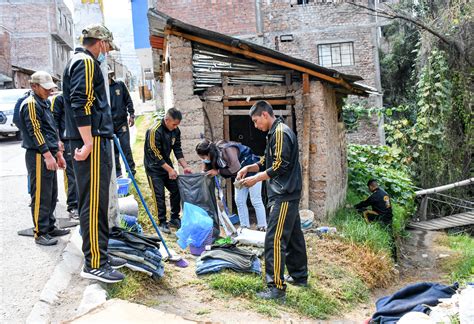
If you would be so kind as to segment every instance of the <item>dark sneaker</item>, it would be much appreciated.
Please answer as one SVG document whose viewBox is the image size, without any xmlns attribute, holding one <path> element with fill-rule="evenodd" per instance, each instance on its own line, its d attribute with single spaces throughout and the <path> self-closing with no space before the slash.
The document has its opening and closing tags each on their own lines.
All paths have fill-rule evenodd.
<svg viewBox="0 0 474 324">
<path fill-rule="evenodd" d="M 301 280 L 295 281 L 294 278 L 289 275 L 285 275 L 285 282 L 292 285 L 302 287 L 308 287 L 308 285 L 307 280 Z"/>
<path fill-rule="evenodd" d="M 74 209 L 76 208 L 68 210 L 69 216 L 70 218 L 78 220 L 79 218 L 79 214 L 78 209 Z"/>
<path fill-rule="evenodd" d="M 256 230 L 258 231 L 265 232 L 266 232 L 266 227 L 264 226 L 258 226 Z"/>
<path fill-rule="evenodd" d="M 286 292 L 283 290 L 278 289 L 274 287 L 272 288 L 267 288 L 265 291 L 257 293 L 256 296 L 261 299 L 270 300 L 275 300 L 283 302 L 285 302 L 286 298 Z"/>
<path fill-rule="evenodd" d="M 159 230 L 164 233 L 168 233 L 167 234 L 171 233 L 171 231 L 168 225 L 168 223 L 161 223 L 159 226 Z"/>
<path fill-rule="evenodd" d="M 123 267 L 127 262 L 126 260 L 118 257 L 113 256 L 109 254 L 108 255 L 108 262 L 110 266 L 114 269 L 118 269 Z"/>
<path fill-rule="evenodd" d="M 35 238 L 35 243 L 40 245 L 49 246 L 54 245 L 58 243 L 58 241 L 56 238 L 52 238 L 49 234 L 45 234 Z"/>
<path fill-rule="evenodd" d="M 47 234 L 53 237 L 57 237 L 66 235 L 70 233 L 70 229 L 65 229 L 55 228 Z"/>
<path fill-rule="evenodd" d="M 88 279 L 96 280 L 107 283 L 116 283 L 124 280 L 125 276 L 120 272 L 114 269 L 108 264 L 100 268 L 96 269 L 89 268 L 85 265 L 81 273 L 81 277 Z"/>
<path fill-rule="evenodd" d="M 169 223 L 169 226 L 172 227 L 179 229 L 181 226 L 181 220 L 179 219 L 171 219 Z"/>
</svg>

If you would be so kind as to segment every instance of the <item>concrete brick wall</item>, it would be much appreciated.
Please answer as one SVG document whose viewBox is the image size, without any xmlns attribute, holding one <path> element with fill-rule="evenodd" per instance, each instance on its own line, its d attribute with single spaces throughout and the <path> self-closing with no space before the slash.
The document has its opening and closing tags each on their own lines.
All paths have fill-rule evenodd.
<svg viewBox="0 0 474 324">
<path fill-rule="evenodd" d="M 193 94 L 192 57 L 192 50 L 190 42 L 181 38 L 173 36 L 168 36 L 168 44 L 167 57 L 170 63 L 170 72 L 165 74 L 163 87 L 164 91 L 163 95 L 166 109 L 174 107 L 180 110 L 183 115 L 183 119 L 180 125 L 183 152 L 188 163 L 197 170 L 201 164 L 201 162 L 194 149 L 201 139 L 201 134 L 205 134 L 205 121 L 203 108 L 203 104 L 199 97 Z"/>
<path fill-rule="evenodd" d="M 11 31 L 11 64 L 24 68 L 34 70 L 44 70 L 57 77 L 61 77 L 64 68 L 68 58 L 66 54 L 62 57 L 56 55 L 56 42 L 52 37 L 53 33 L 68 45 L 61 45 L 69 51 L 72 47 L 72 37 L 69 24 L 66 31 L 65 22 L 66 18 L 72 21 L 71 14 L 62 1 L 50 1 L 13 1 L 0 3 L 0 12 L 1 22 L 7 29 Z M 60 27 L 58 23 L 58 9 L 62 11 L 63 21 Z"/>
<path fill-rule="evenodd" d="M 255 0 L 191 0 L 183 1 L 161 0 L 155 0 L 155 8 L 173 17 L 193 25 L 226 34 L 234 35 L 256 34 Z"/>
</svg>

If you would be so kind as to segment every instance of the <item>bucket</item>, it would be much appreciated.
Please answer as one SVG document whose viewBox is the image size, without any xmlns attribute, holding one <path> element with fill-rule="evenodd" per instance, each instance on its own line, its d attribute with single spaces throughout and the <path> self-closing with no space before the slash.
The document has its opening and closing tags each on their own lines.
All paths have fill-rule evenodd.
<svg viewBox="0 0 474 324">
<path fill-rule="evenodd" d="M 301 222 L 301 227 L 302 229 L 306 229 L 311 228 L 314 220 L 314 213 L 310 210 L 307 209 L 303 210 L 299 210 Z"/>
<path fill-rule="evenodd" d="M 118 179 L 117 180 L 117 192 L 119 197 L 124 197 L 128 195 L 129 191 L 130 183 L 131 183 L 131 179 L 127 178 L 120 178 Z"/>
<path fill-rule="evenodd" d="M 204 252 L 207 245 L 211 245 L 213 242 L 212 233 L 212 229 L 209 234 L 200 247 L 196 247 L 192 244 L 189 245 L 189 249 L 191 254 L 197 256 L 199 256 Z"/>
</svg>

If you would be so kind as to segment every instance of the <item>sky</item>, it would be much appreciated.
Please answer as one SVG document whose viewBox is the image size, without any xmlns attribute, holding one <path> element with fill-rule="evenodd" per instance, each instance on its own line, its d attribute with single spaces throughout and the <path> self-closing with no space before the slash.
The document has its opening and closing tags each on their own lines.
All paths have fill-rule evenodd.
<svg viewBox="0 0 474 324">
<path fill-rule="evenodd" d="M 123 62 L 134 75 L 139 76 L 140 74 L 140 65 L 134 49 L 132 17 L 131 4 L 129 0 L 104 0 L 104 14 L 105 24 L 112 32 L 114 36 L 114 41 L 120 48 L 121 57 Z"/>
</svg>

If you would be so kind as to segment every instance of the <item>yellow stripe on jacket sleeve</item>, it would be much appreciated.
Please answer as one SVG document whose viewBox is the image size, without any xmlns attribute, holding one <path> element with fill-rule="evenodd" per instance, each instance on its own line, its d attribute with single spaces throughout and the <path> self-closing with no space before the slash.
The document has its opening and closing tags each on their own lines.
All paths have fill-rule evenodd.
<svg viewBox="0 0 474 324">
<path fill-rule="evenodd" d="M 91 110 L 93 103 L 95 99 L 94 94 L 93 84 L 94 68 L 94 62 L 90 59 L 84 59 L 85 69 L 85 83 L 87 100 L 84 108 L 86 116 L 87 115 L 91 115 Z"/>
<path fill-rule="evenodd" d="M 275 159 L 271 168 L 275 171 L 281 166 L 282 160 L 282 156 L 281 158 L 282 153 L 283 141 L 284 134 L 283 129 L 283 125 L 279 124 L 275 132 L 276 143 L 275 144 L 276 147 L 275 152 Z"/>
<path fill-rule="evenodd" d="M 36 116 L 35 100 L 32 97 L 28 102 L 28 111 L 31 122 L 33 127 L 33 131 L 34 135 L 36 138 L 39 146 L 45 144 L 45 141 L 43 136 L 41 132 L 40 124 Z"/>
<path fill-rule="evenodd" d="M 54 112 L 54 107 L 55 101 L 57 97 L 58 96 L 54 96 L 51 101 L 51 106 L 50 108 L 51 112 Z"/>
<path fill-rule="evenodd" d="M 161 154 L 159 150 L 156 146 L 156 132 L 159 127 L 160 127 L 161 123 L 162 122 L 159 122 L 151 129 L 149 139 L 150 143 L 150 147 L 157 158 L 161 160 L 162 159 L 163 159 Z"/>
</svg>

